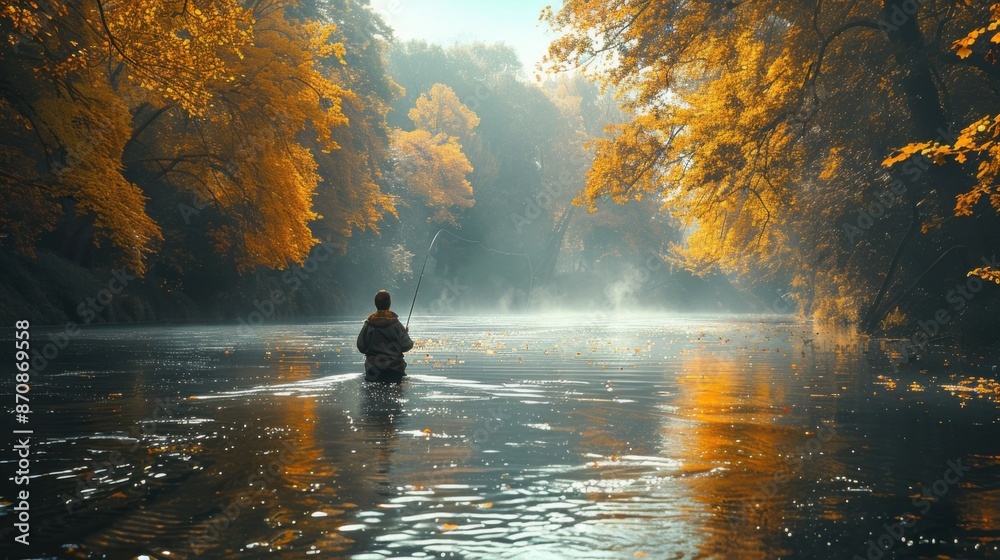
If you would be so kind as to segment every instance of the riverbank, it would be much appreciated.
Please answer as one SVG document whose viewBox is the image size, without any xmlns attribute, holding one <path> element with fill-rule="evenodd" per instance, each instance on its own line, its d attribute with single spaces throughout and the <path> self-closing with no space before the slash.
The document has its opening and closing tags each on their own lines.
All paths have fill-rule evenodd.
<svg viewBox="0 0 1000 560">
<path fill-rule="evenodd" d="M 187 287 L 152 273 L 143 279 L 122 268 L 84 267 L 41 250 L 34 259 L 22 258 L 0 250 L 0 321 L 5 325 L 24 319 L 39 325 L 63 325 L 69 322 L 80 324 L 117 324 L 206 322 L 246 320 L 257 313 L 270 320 L 299 318 L 308 316 L 333 315 L 351 311 L 340 288 L 327 282 L 285 282 L 281 272 L 251 273 L 225 286 L 208 277 L 191 281 Z"/>
</svg>

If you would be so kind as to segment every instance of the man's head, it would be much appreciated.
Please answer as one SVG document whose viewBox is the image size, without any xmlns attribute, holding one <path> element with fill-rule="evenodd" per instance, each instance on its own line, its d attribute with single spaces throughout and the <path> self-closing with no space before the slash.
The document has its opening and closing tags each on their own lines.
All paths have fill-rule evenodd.
<svg viewBox="0 0 1000 560">
<path fill-rule="evenodd" d="M 376 293 L 374 299 L 375 305 L 378 310 L 389 310 L 391 303 L 391 296 L 389 292 L 385 290 L 381 290 Z"/>
</svg>

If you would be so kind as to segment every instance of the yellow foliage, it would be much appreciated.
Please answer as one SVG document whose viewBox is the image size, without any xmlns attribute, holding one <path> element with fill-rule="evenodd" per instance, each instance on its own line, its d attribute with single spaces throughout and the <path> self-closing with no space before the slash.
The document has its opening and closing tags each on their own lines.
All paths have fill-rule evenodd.
<svg viewBox="0 0 1000 560">
<path fill-rule="evenodd" d="M 395 179 L 434 213 L 432 219 L 438 223 L 457 224 L 456 210 L 471 208 L 474 203 L 473 189 L 468 177 L 474 170 L 463 150 L 462 142 L 471 140 L 474 136 L 473 130 L 480 122 L 479 117 L 461 102 L 453 90 L 442 84 L 434 84 L 429 91 L 420 96 L 408 114 L 417 129 L 411 132 L 396 130 L 391 133 L 391 143 L 396 158 Z"/>
<path fill-rule="evenodd" d="M 977 205 L 985 198 L 994 210 L 1000 213 L 1000 188 L 996 185 L 1000 172 L 1000 143 L 996 140 L 1000 133 L 1000 115 L 983 117 L 966 126 L 951 145 L 935 142 L 913 143 L 899 150 L 896 155 L 887 159 L 883 164 L 888 167 L 895 165 L 918 153 L 927 157 L 936 164 L 942 165 L 951 160 L 963 165 L 971 159 L 978 162 L 976 177 L 978 183 L 967 191 L 956 196 L 954 215 L 960 217 L 972 216 Z M 973 53 L 971 48 L 981 36 L 1000 28 L 1000 4 L 995 4 L 990 8 L 991 14 L 988 26 L 974 29 L 964 37 L 954 42 L 953 47 L 959 57 L 964 59 Z M 970 276 L 975 275 L 987 280 L 997 281 L 996 272 L 985 267 L 968 272 Z M 992 43 L 1000 42 L 1000 32 L 991 38 Z"/>
<path fill-rule="evenodd" d="M 642 67 L 648 53 L 638 50 L 618 57 L 619 67 L 608 70 L 601 80 L 610 85 L 626 85 L 630 96 L 623 102 L 636 112 L 631 122 L 610 128 L 612 138 L 596 141 L 596 158 L 581 200 L 593 210 L 595 202 L 606 195 L 620 204 L 641 197 L 643 193 L 660 193 L 667 208 L 694 231 L 683 251 L 693 269 L 706 270 L 706 263 L 716 263 L 733 270 L 744 269 L 747 246 L 764 253 L 774 243 L 775 227 L 793 198 L 788 188 L 802 164 L 802 150 L 796 142 L 799 131 L 774 115 L 791 111 L 798 101 L 803 71 L 808 64 L 802 52 L 778 45 L 749 25 L 745 30 L 683 44 L 683 53 L 672 52 L 672 45 L 648 48 L 666 51 L 657 56 L 681 57 L 690 61 L 671 66 L 655 63 L 632 75 L 622 69 Z M 687 25 L 710 18 L 710 4 L 691 3 L 677 25 Z M 629 13 L 638 19 L 623 33 L 637 39 L 658 23 L 642 13 Z M 582 3 L 569 2 L 554 22 L 566 17 L 593 18 L 582 14 Z M 564 57 L 569 49 L 587 48 L 582 44 L 574 45 L 565 38 L 553 44 L 552 54 Z M 592 22 L 599 30 L 610 24 Z M 665 95 L 670 84 L 679 84 Z M 794 27 L 782 33 L 795 33 Z"/>
<path fill-rule="evenodd" d="M 162 239 L 160 229 L 145 212 L 145 197 L 139 187 L 123 177 L 122 153 L 131 133 L 129 111 L 122 101 L 107 88 L 79 84 L 74 89 L 77 94 L 87 99 L 86 103 L 65 104 L 55 97 L 42 99 L 36 106 L 39 117 L 46 121 L 54 134 L 63 142 L 67 150 L 66 167 L 59 169 L 60 182 L 51 190 L 54 197 L 65 196 L 76 200 L 79 212 L 93 216 L 99 242 L 102 237 L 107 238 L 122 251 L 123 264 L 139 275 L 146 272 L 145 260 L 148 254 L 154 251 L 156 241 Z"/>
<path fill-rule="evenodd" d="M 467 177 L 473 169 L 456 138 L 443 133 L 434 135 L 427 131 L 419 129 L 411 132 L 397 130 L 392 133 L 391 142 L 397 154 L 396 173 L 397 179 L 422 200 L 425 205 L 435 211 L 434 220 L 439 223 L 457 224 L 453 209 L 469 209 L 474 203 L 472 187 Z"/>
<path fill-rule="evenodd" d="M 79 5 L 59 0 L 39 4 L 31 1 L 0 0 L 0 17 L 14 32 L 7 37 L 2 59 L 11 81 L 31 103 L 0 103 L 0 120 L 21 136 L 0 147 L 0 159 L 36 160 L 38 164 L 12 168 L 0 177 L 8 186 L 3 196 L 11 208 L 30 207 L 37 217 L 0 213 L 0 225 L 14 234 L 14 244 L 29 255 L 37 233 L 53 227 L 58 211 L 50 201 L 60 198 L 73 201 L 75 211 L 92 217 L 98 240 L 107 239 L 119 250 L 123 264 L 142 275 L 163 234 L 147 212 L 144 190 L 126 178 L 126 168 L 201 197 L 219 214 L 208 233 L 219 252 L 234 260 L 242 271 L 258 266 L 281 268 L 303 261 L 316 241 L 310 225 L 321 218 L 313 201 L 321 180 L 316 159 L 340 149 L 334 132 L 348 126 L 345 103 L 355 111 L 364 111 L 362 98 L 339 85 L 347 70 L 327 71 L 323 62 L 330 59 L 343 69 L 346 47 L 336 39 L 337 26 L 288 19 L 284 2 L 247 4 L 234 0 L 97 0 Z M 352 160 L 337 160 L 349 182 L 332 185 L 321 207 L 341 223 L 341 234 L 348 235 L 353 227 L 372 227 L 384 210 L 393 211 L 392 200 L 375 184 L 378 152 L 362 154 L 352 145 Z M 372 132 L 359 129 L 352 141 Z"/>
<path fill-rule="evenodd" d="M 176 103 L 191 114 L 197 115 L 205 112 L 213 100 L 213 82 L 236 80 L 238 71 L 234 63 L 243 58 L 243 50 L 253 39 L 253 13 L 236 2 L 224 0 L 191 0 L 183 2 L 165 2 L 161 0 L 97 0 L 87 18 L 106 31 L 105 39 L 110 49 L 110 63 L 124 63 L 127 68 L 126 78 L 152 93 Z"/>
<path fill-rule="evenodd" d="M 990 9 L 991 15 L 989 23 L 986 27 L 980 27 L 972 30 L 964 37 L 954 41 L 953 48 L 958 56 L 963 59 L 968 58 L 972 53 L 972 47 L 980 37 L 984 36 L 989 32 L 995 32 L 1000 25 L 1000 4 L 993 4 Z M 990 43 L 1000 43 L 1000 33 L 994 33 L 990 39 Z"/>
<path fill-rule="evenodd" d="M 464 105 L 450 87 L 442 84 L 434 84 L 429 91 L 418 98 L 408 115 L 417 128 L 435 135 L 442 133 L 464 140 L 470 137 L 474 128 L 478 126 L 480 120 L 478 116 Z"/>
<path fill-rule="evenodd" d="M 976 276 L 988 281 L 1000 284 L 1000 270 L 994 269 L 991 267 L 983 267 L 972 270 L 968 274 L 968 276 Z"/>
<path fill-rule="evenodd" d="M 339 150 L 332 131 L 349 123 L 341 108 L 344 99 L 357 99 L 320 71 L 319 56 L 341 56 L 344 45 L 327 44 L 333 27 L 289 20 L 281 9 L 270 8 L 262 14 L 254 14 L 251 40 L 231 50 L 227 41 L 222 64 L 230 73 L 221 76 L 210 72 L 205 81 L 209 97 L 190 107 L 178 101 L 190 116 L 179 127 L 171 120 L 155 126 L 156 146 L 162 154 L 147 166 L 152 170 L 161 169 L 164 161 L 170 162 L 166 176 L 179 187 L 208 198 L 230 222 L 216 226 L 209 233 L 219 252 L 234 259 L 242 272 L 260 266 L 279 269 L 305 260 L 315 242 L 309 224 L 321 217 L 313 209 L 313 201 L 320 179 L 314 153 L 300 142 L 299 135 L 311 131 L 321 152 Z"/>
<path fill-rule="evenodd" d="M 796 281 L 796 297 L 813 316 L 858 319 L 858 310 L 872 302 L 873 267 L 868 263 L 888 261 L 885 243 L 874 243 L 856 224 L 860 213 L 879 200 L 881 213 L 898 222 L 906 214 L 884 195 L 899 173 L 888 174 L 880 164 L 898 165 L 923 152 L 939 163 L 951 148 L 957 160 L 973 160 L 972 146 L 997 150 L 992 119 L 975 137 L 969 129 L 955 148 L 916 143 L 885 157 L 883 141 L 906 137 L 920 99 L 899 83 L 908 63 L 900 60 L 899 38 L 881 33 L 878 23 L 885 18 L 883 2 L 826 1 L 712 2 L 566 0 L 561 7 L 545 9 L 542 17 L 558 37 L 550 46 L 546 61 L 554 71 L 580 69 L 605 88 L 614 90 L 630 121 L 608 128 L 609 137 L 595 141 L 596 158 L 578 202 L 593 210 L 605 198 L 622 204 L 652 195 L 683 224 L 687 239 L 673 248 L 692 272 L 720 271 L 750 278 L 758 286 L 762 280 Z M 936 57 L 930 36 L 949 44 L 955 37 L 955 26 L 968 24 L 977 10 L 957 8 L 943 13 L 921 5 L 917 32 L 928 35 L 927 56 Z M 904 197 L 909 203 L 928 182 L 919 166 L 901 166 L 909 181 L 919 181 Z M 1000 12 L 995 8 L 990 26 L 961 45 L 966 48 L 1000 28 Z M 998 167 L 991 163 L 981 169 L 982 186 L 993 185 Z M 953 85 L 960 71 L 951 60 L 953 73 L 931 79 Z M 968 208 L 985 191 L 973 191 L 963 205 Z"/>
</svg>

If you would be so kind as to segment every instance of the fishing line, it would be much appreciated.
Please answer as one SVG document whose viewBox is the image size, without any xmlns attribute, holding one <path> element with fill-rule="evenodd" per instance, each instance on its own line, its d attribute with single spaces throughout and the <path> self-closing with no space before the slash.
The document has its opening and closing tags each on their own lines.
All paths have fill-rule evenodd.
<svg viewBox="0 0 1000 560">
<path fill-rule="evenodd" d="M 501 251 L 487 247 L 478 241 L 464 238 L 446 229 L 440 229 L 434 236 L 429 246 L 422 265 L 415 291 L 405 326 L 408 328 L 408 324 L 412 314 L 426 266 L 432 250 L 437 240 L 441 233 L 446 233 L 461 241 L 478 245 L 486 251 L 508 256 L 515 256 L 524 257 L 527 261 L 529 269 L 529 286 L 525 305 L 526 309 L 529 301 L 533 285 L 533 269 L 530 256 L 524 253 L 513 253 Z"/>
</svg>

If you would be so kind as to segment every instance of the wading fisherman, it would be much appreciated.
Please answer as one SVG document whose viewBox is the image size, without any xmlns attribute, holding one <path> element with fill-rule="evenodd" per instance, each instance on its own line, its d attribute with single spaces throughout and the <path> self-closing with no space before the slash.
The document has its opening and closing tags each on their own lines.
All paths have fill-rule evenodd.
<svg viewBox="0 0 1000 560">
<path fill-rule="evenodd" d="M 365 380 L 370 381 L 400 382 L 405 375 L 406 363 L 402 354 L 412 349 L 413 343 L 408 334 L 408 327 L 404 327 L 398 319 L 398 315 L 390 310 L 391 296 L 389 292 L 381 290 L 375 294 L 374 301 L 377 310 L 367 318 L 357 339 L 357 349 L 366 355 L 365 366 Z"/>
</svg>

